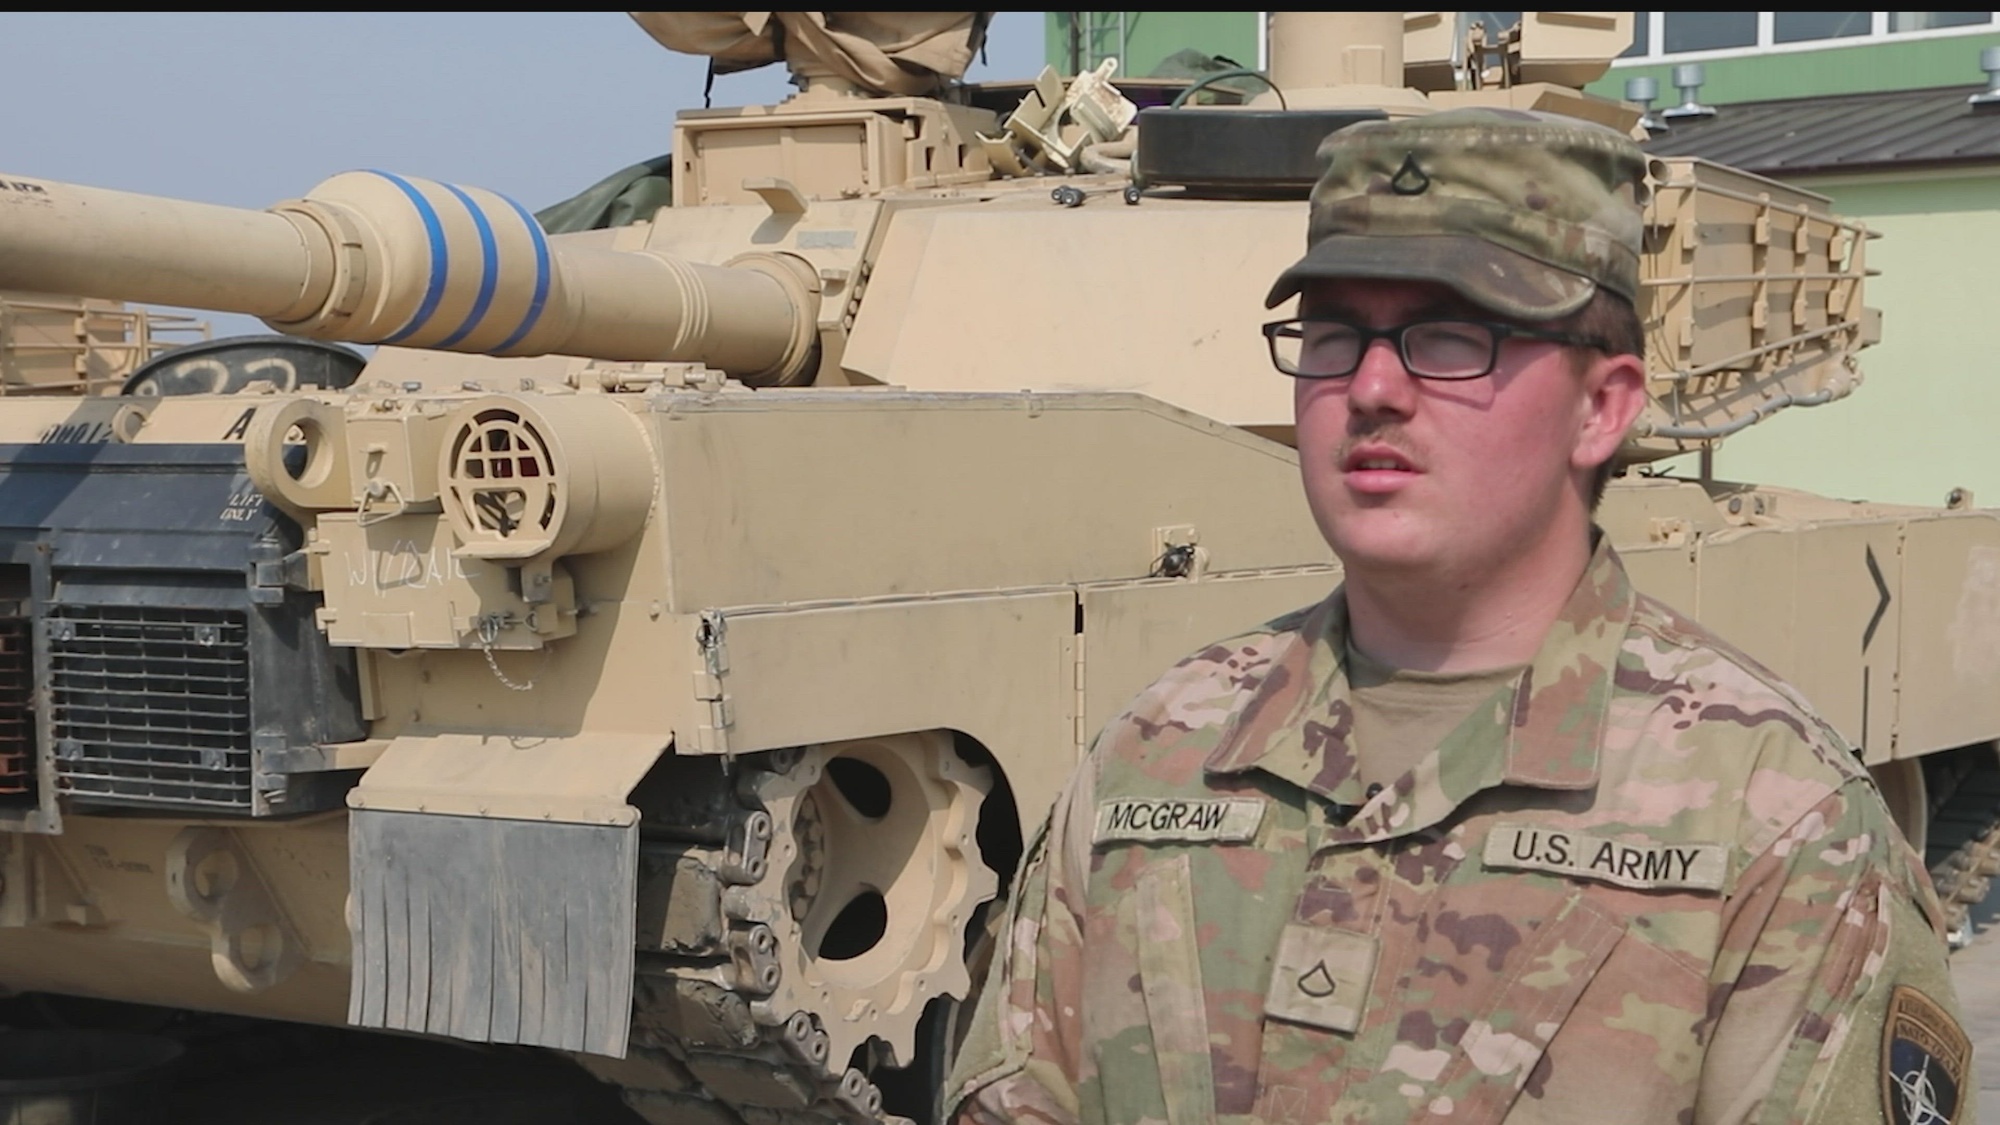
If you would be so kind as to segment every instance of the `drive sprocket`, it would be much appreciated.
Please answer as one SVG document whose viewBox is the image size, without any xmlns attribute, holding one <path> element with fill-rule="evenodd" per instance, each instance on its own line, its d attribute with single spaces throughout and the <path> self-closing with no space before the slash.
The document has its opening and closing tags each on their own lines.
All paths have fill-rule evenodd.
<svg viewBox="0 0 2000 1125">
<path fill-rule="evenodd" d="M 996 895 L 998 878 L 981 858 L 976 837 L 981 804 L 993 783 L 991 772 L 961 760 L 947 731 L 929 731 L 812 746 L 792 768 L 771 775 L 759 786 L 758 799 L 771 818 L 772 834 L 763 879 L 745 891 L 763 907 L 756 912 L 776 936 L 777 987 L 757 1005 L 777 1022 L 803 1010 L 816 1016 L 827 1035 L 829 1060 L 843 1061 L 870 1038 L 882 1041 L 891 1066 L 906 1066 L 914 1057 L 917 1025 L 927 1003 L 938 996 L 964 997 L 972 986 L 964 960 L 966 922 L 977 907 Z"/>
</svg>

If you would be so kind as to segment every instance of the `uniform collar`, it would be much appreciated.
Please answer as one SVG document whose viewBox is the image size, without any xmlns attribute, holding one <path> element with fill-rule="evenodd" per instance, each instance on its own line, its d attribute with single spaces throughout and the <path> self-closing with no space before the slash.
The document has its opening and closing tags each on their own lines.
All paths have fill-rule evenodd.
<svg viewBox="0 0 2000 1125">
<path fill-rule="evenodd" d="M 1501 689 L 1396 784 L 1370 800 L 1361 790 L 1351 738 L 1353 726 L 1345 659 L 1348 618 L 1343 590 L 1338 589 L 1312 612 L 1243 707 L 1206 764 L 1208 772 L 1228 774 L 1261 769 L 1353 812 L 1337 836 L 1358 841 L 1390 838 L 1439 823 L 1474 793 L 1503 784 L 1551 790 L 1581 790 L 1595 786 L 1617 660 L 1636 599 L 1619 557 L 1600 533 L 1597 547 L 1564 608 L 1517 681 Z"/>
</svg>

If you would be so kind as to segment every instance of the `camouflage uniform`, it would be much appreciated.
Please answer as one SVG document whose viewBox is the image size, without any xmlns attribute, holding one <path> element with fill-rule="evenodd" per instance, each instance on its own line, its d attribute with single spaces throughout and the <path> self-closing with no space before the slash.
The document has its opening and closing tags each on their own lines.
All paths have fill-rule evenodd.
<svg viewBox="0 0 2000 1125">
<path fill-rule="evenodd" d="M 946 1094 L 953 1111 L 971 1122 L 1675 1122 L 1970 1122 L 1970 1047 L 1956 1023 L 1935 895 L 1852 750 L 1790 687 L 1663 605 L 1637 594 L 1603 536 L 1531 662 L 1389 787 L 1366 792 L 1358 775 L 1343 595 L 1196 654 L 1163 677 L 1106 728 L 1021 868 L 994 960 Z M 1476 109 L 1347 128 L 1321 148 L 1329 169 L 1313 192 L 1308 253 L 1271 290 L 1274 305 L 1318 280 L 1348 278 L 1443 284 L 1477 307 L 1517 321 L 1547 322 L 1581 309 L 1599 288 L 1636 298 L 1645 158 L 1628 138 L 1597 126 L 1515 110 Z"/>
<path fill-rule="evenodd" d="M 1001 946 L 949 1091 L 969 1121 L 1669 1122 L 1905 1120 L 1884 1109 L 1885 1021 L 1894 1002 L 1958 1045 L 1935 896 L 1852 751 L 1788 686 L 1671 610 L 1633 590 L 1614 552 L 1603 545 L 1519 682 L 1496 692 L 1414 769 L 1371 799 L 1359 789 L 1344 668 L 1345 604 L 1340 596 L 1199 653 L 1162 678 L 1104 731 L 1019 878 Z M 1949 1105 L 1948 1073 L 1932 1074 L 1934 1104 Z M 1971 1121 L 1969 1069 L 1956 1069 Z"/>
</svg>

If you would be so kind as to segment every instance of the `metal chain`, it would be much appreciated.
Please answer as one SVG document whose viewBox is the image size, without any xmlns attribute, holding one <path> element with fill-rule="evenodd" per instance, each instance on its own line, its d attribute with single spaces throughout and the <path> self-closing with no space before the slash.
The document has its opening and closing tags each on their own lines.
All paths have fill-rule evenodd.
<svg viewBox="0 0 2000 1125">
<path fill-rule="evenodd" d="M 517 683 L 504 673 L 497 662 L 494 645 L 504 624 L 504 619 L 501 615 L 487 614 L 478 619 L 476 633 L 482 653 L 493 675 L 504 687 L 517 692 L 526 692 L 534 689 L 540 677 L 546 670 L 550 654 L 546 646 L 542 650 L 543 658 L 540 668 L 526 683 Z"/>
</svg>

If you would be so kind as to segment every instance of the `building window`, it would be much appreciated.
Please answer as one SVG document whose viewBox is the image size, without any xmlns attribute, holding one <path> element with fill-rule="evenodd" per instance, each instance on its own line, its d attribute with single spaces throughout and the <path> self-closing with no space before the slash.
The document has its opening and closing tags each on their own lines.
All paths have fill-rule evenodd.
<svg viewBox="0 0 2000 1125">
<path fill-rule="evenodd" d="M 1773 41 L 1779 43 L 1792 43 L 1810 40 L 1840 38 L 1868 34 L 1871 29 L 1871 12 L 1775 12 L 1773 23 Z"/>
<path fill-rule="evenodd" d="M 1992 23 L 1993 12 L 1890 12 L 1889 17 L 1889 32 L 1896 33 L 1983 25 Z"/>
<path fill-rule="evenodd" d="M 1943 37 L 1990 32 L 2000 28 L 1991 12 L 1636 12 L 1633 44 L 1617 58 L 1620 65 L 1629 65 L 1679 61 L 1683 56 L 1728 57 L 1750 53 L 1801 51 L 1868 41 L 1881 42 L 1909 37 Z"/>
<path fill-rule="evenodd" d="M 1755 12 L 1666 12 L 1664 35 L 1664 52 L 1670 54 L 1738 47 L 1751 47 L 1757 44 L 1757 17 Z"/>
<path fill-rule="evenodd" d="M 1651 13 L 1647 12 L 1635 12 L 1634 16 L 1632 44 L 1618 57 L 1622 58 L 1643 57 L 1649 54 Z"/>
</svg>

